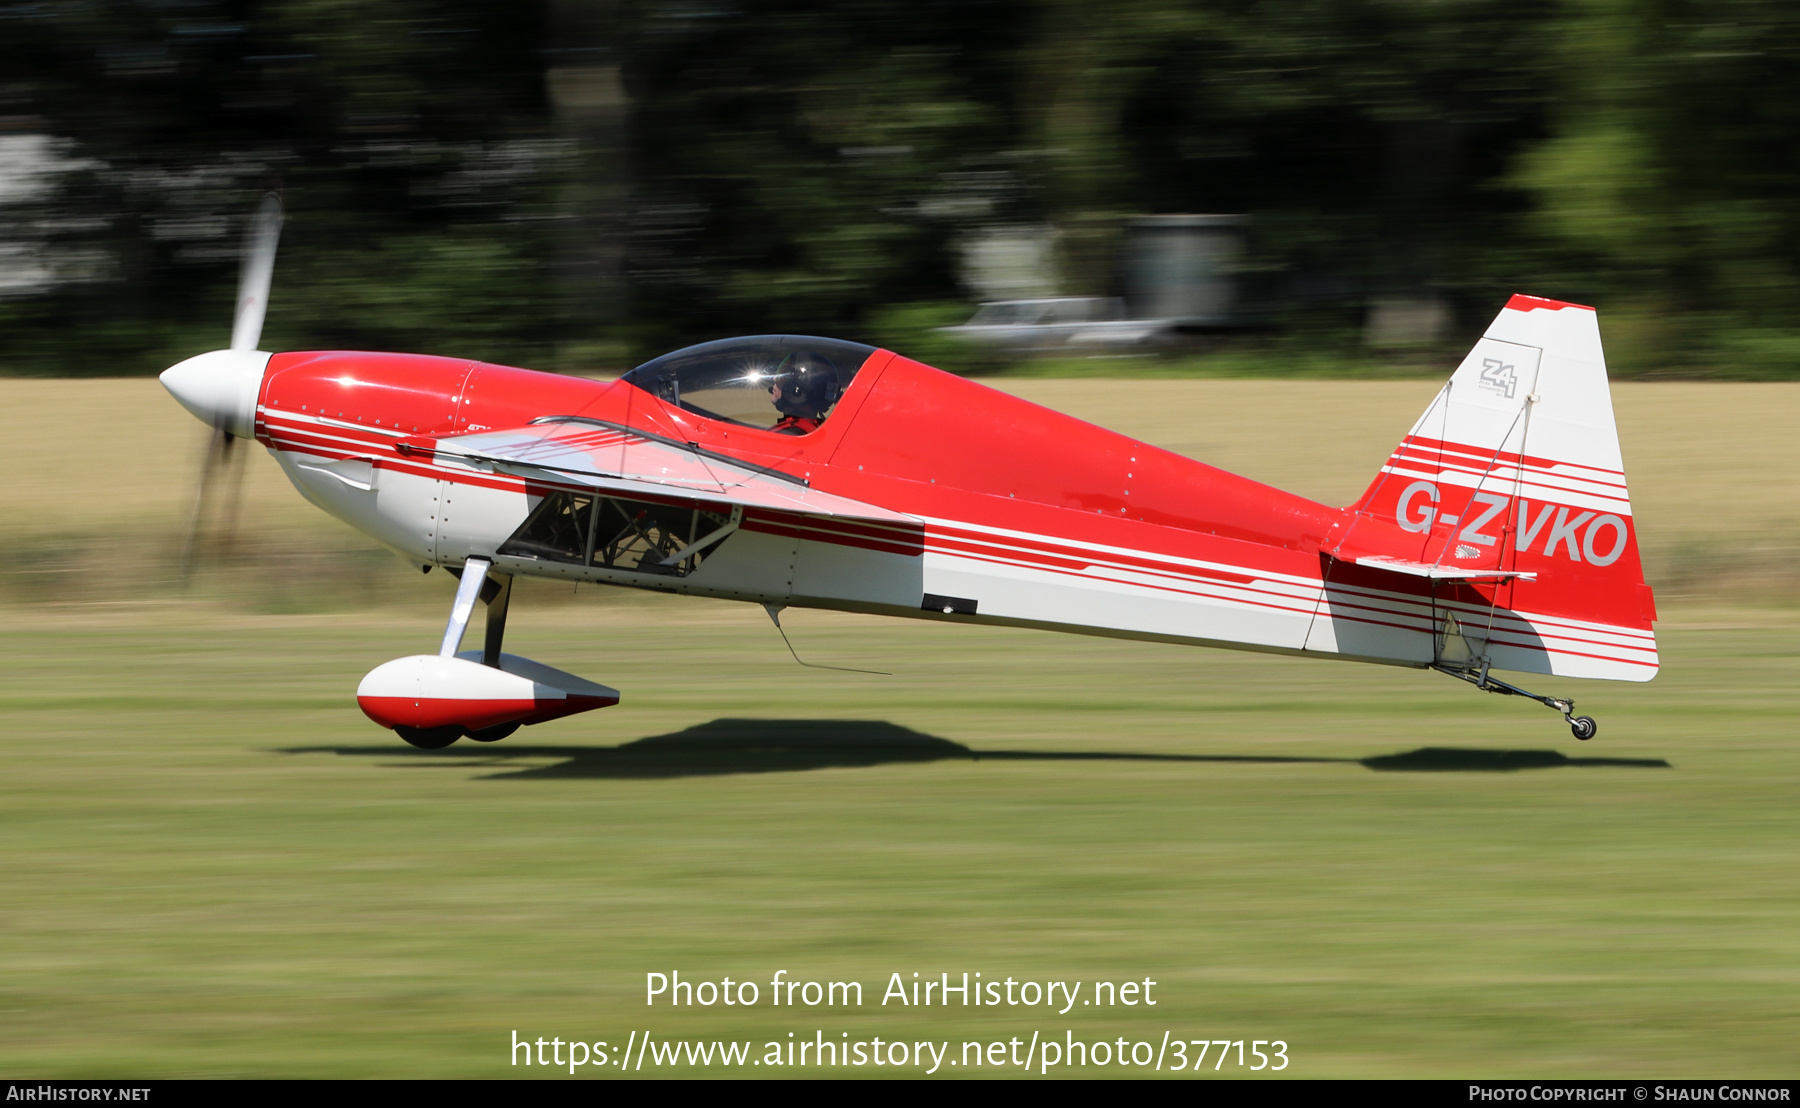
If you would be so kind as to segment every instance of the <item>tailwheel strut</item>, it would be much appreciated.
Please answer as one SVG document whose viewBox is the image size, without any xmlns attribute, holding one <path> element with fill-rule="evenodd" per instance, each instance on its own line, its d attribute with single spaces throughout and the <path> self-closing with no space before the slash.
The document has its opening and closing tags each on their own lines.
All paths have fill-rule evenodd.
<svg viewBox="0 0 1800 1108">
<path fill-rule="evenodd" d="M 1536 701 L 1561 713 L 1576 740 L 1587 741 L 1597 734 L 1597 722 L 1590 716 L 1574 716 L 1574 699 L 1536 694 L 1491 676 L 1488 671 L 1489 664 L 1484 658 L 1476 670 L 1433 664 L 1431 668 L 1474 685 L 1483 691 L 1500 695 L 1521 696 Z"/>
</svg>

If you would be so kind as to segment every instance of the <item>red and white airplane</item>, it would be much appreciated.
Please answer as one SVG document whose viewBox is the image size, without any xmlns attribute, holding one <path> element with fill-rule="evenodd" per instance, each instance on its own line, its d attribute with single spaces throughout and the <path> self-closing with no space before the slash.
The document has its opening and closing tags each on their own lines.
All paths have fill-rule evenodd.
<svg viewBox="0 0 1800 1108">
<path fill-rule="evenodd" d="M 418 747 L 503 738 L 518 727 L 617 703 L 617 691 L 501 650 L 511 581 L 519 575 L 624 586 L 789 606 L 1021 627 L 1435 669 L 1492 692 L 1529 696 L 1558 710 L 1581 740 L 1597 729 L 1568 699 L 1534 694 L 1494 677 L 1493 671 L 1645 682 L 1657 672 L 1654 598 L 1643 577 L 1594 309 L 1514 295 L 1354 505 L 1334 508 L 1248 480 L 871 346 L 825 338 L 768 335 L 708 342 L 659 357 L 610 383 L 445 357 L 388 353 L 256 351 L 281 209 L 268 200 L 253 231 L 232 348 L 191 357 L 161 374 L 164 386 L 222 439 L 253 438 L 267 447 L 304 497 L 427 570 L 442 565 L 461 578 L 440 649 L 377 666 L 357 689 L 363 712 Z M 458 652 L 478 597 L 488 605 L 483 649 Z"/>
</svg>

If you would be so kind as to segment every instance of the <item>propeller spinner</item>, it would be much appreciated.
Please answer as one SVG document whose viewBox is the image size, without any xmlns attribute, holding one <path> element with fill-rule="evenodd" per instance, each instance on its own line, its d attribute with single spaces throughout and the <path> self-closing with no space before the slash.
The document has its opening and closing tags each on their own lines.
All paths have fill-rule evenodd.
<svg viewBox="0 0 1800 1108">
<path fill-rule="evenodd" d="M 161 373 L 160 382 L 187 410 L 216 430 L 239 437 L 253 435 L 255 405 L 263 373 L 271 354 L 256 350 L 264 322 L 275 254 L 284 215 L 277 195 L 268 194 L 254 215 L 247 235 L 230 348 L 192 356 Z"/>
</svg>

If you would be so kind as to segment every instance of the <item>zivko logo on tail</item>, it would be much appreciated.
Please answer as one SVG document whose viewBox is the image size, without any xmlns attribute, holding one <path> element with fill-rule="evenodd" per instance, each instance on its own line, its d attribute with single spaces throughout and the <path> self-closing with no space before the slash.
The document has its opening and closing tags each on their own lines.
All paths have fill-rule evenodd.
<svg viewBox="0 0 1800 1108">
<path fill-rule="evenodd" d="M 1479 376 L 1480 387 L 1497 393 L 1509 399 L 1515 397 L 1517 378 L 1515 366 L 1493 358 L 1485 358 Z"/>
</svg>

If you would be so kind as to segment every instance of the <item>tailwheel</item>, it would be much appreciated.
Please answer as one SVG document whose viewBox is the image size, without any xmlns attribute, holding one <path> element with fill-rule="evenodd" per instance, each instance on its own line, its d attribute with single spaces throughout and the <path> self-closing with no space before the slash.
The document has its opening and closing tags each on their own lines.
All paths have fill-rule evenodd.
<svg viewBox="0 0 1800 1108">
<path fill-rule="evenodd" d="M 521 724 L 515 721 L 480 729 L 465 729 L 464 733 L 471 739 L 478 742 L 495 742 L 508 737 L 518 730 Z"/>
<path fill-rule="evenodd" d="M 394 730 L 401 738 L 414 747 L 432 750 L 446 748 L 463 736 L 464 729 L 457 725 L 451 725 L 432 728 L 416 728 L 403 725 L 395 725 Z"/>
<path fill-rule="evenodd" d="M 1489 663 L 1485 658 L 1479 660 L 1479 667 L 1433 664 L 1430 668 L 1469 683 L 1486 692 L 1512 696 L 1520 696 L 1539 702 L 1561 714 L 1577 740 L 1586 741 L 1597 735 L 1597 722 L 1591 717 L 1573 715 L 1574 702 L 1571 698 L 1555 697 L 1533 693 L 1492 676 L 1488 673 Z"/>
</svg>

